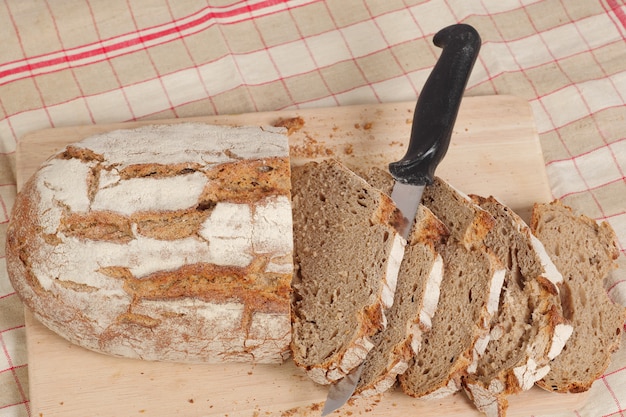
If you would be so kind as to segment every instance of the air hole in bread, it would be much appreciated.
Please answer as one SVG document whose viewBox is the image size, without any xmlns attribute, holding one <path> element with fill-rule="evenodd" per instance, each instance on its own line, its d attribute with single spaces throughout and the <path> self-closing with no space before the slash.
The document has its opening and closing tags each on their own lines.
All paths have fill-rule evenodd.
<svg viewBox="0 0 626 417">
<path fill-rule="evenodd" d="M 579 287 L 578 289 L 578 293 L 579 301 L 582 307 L 586 307 L 587 305 L 587 295 L 585 290 L 583 287 Z"/>
<path fill-rule="evenodd" d="M 566 281 L 561 285 L 560 292 L 561 303 L 563 311 L 563 315 L 567 321 L 572 321 L 574 318 L 574 305 L 570 288 Z"/>
</svg>

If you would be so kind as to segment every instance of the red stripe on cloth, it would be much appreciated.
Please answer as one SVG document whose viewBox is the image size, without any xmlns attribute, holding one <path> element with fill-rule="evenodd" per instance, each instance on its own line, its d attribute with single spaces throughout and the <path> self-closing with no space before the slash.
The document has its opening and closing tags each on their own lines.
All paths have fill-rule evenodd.
<svg viewBox="0 0 626 417">
<path fill-rule="evenodd" d="M 115 67 L 108 58 L 106 61 L 114 76 L 118 86 L 119 86 L 118 90 L 120 91 L 124 99 L 126 105 L 130 113 L 132 120 L 137 119 L 130 104 L 129 99 L 123 87 L 118 73 Z M 92 21 L 93 26 L 97 35 L 100 40 L 101 38 L 100 32 L 98 28 L 96 19 L 95 14 L 91 6 L 90 2 L 86 2 Z"/>
<path fill-rule="evenodd" d="M 623 5 L 621 5 L 615 0 L 607 0 L 607 3 L 612 11 L 618 19 L 624 28 L 626 29 L 626 13 L 622 8 Z"/>
<path fill-rule="evenodd" d="M 0 410 L 5 409 L 6 409 L 22 405 L 28 406 L 29 401 L 23 401 L 21 402 L 13 403 L 0 406 Z"/>
<path fill-rule="evenodd" d="M 607 293 L 609 293 L 609 294 L 615 290 L 619 287 L 624 284 L 626 284 L 626 280 L 620 280 L 616 282 L 615 282 L 608 288 L 607 289 Z"/>
<path fill-rule="evenodd" d="M 293 13 L 291 9 L 289 9 L 289 16 L 293 21 L 299 36 L 303 43 L 306 49 L 309 56 L 314 64 L 315 70 L 314 70 L 319 76 L 325 88 L 329 95 L 334 101 L 336 105 L 339 105 L 339 102 L 335 94 L 333 94 L 326 78 L 320 70 L 322 68 L 319 64 L 312 51 L 310 46 L 299 25 L 297 20 L 294 18 Z M 294 102 L 295 107 L 305 103 L 299 102 Z"/>
<path fill-rule="evenodd" d="M 21 325 L 3 329 L 0 330 L 0 335 L 7 332 L 20 329 L 25 328 L 25 325 L 23 324 Z M 20 366 L 16 366 L 12 368 L 15 369 L 20 368 Z"/>
<path fill-rule="evenodd" d="M 80 93 L 81 97 L 85 96 L 83 89 L 76 76 L 74 70 L 70 70 L 72 78 Z M 57 40 L 62 47 L 64 48 L 62 38 L 60 34 L 56 19 L 53 19 L 54 29 Z M 95 124 L 95 120 L 91 109 L 87 101 L 84 102 L 86 108 L 89 115 L 90 120 L 92 124 Z M 50 4 L 48 0 L 46 0 L 45 4 L 49 14 L 53 17 L 53 13 Z M 4 209 L 4 203 L 3 206 Z"/>
<path fill-rule="evenodd" d="M 0 295 L 0 300 L 13 296 L 14 296 L 18 293 L 14 292 L 9 293 L 4 295 Z M 1 257 L 4 258 L 4 257 L 5 256 Z"/>
<path fill-rule="evenodd" d="M 382 102 L 378 94 L 369 81 L 363 69 L 359 64 L 353 51 L 343 31 L 337 30 L 344 44 L 350 55 L 348 60 L 353 62 L 362 78 L 367 81 L 366 85 L 360 86 L 357 88 L 367 87 L 371 90 L 377 102 Z M 324 5 L 332 21 L 335 28 L 339 29 L 340 26 L 335 19 L 329 6 L 325 3 Z"/>
<path fill-rule="evenodd" d="M 608 372 L 603 375 L 605 378 L 611 376 L 615 374 L 619 374 L 621 372 L 626 371 L 626 365 L 619 368 L 615 369 L 610 372 Z"/>
<path fill-rule="evenodd" d="M 11 357 L 6 344 L 2 336 L 2 333 L 0 333 L 0 344 L 5 355 L 7 359 L 7 362 L 9 365 L 8 371 L 12 373 L 14 380 L 21 398 L 26 408 L 29 415 L 30 415 L 30 408 L 28 404 L 28 398 L 26 392 L 19 379 L 17 375 L 16 370 L 20 368 L 26 366 L 14 366 L 13 363 L 12 357 Z M 23 325 L 19 327 L 24 327 Z"/>
<path fill-rule="evenodd" d="M 582 176 L 581 177 L 585 185 L 585 190 L 574 191 L 562 194 L 554 197 L 562 199 L 576 195 L 583 194 L 591 191 L 591 196 L 596 202 L 596 196 L 592 192 L 593 191 L 602 189 L 607 186 L 618 183 L 624 182 L 625 178 L 619 178 L 611 181 L 607 181 L 595 186 L 589 186 Z M 595 219 L 596 220 L 612 218 L 621 215 L 626 214 L 626 212 L 617 213 L 612 215 L 606 215 L 600 206 L 600 210 L 603 215 Z M 575 158 L 572 158 L 572 162 L 578 171 L 578 166 Z"/>
<path fill-rule="evenodd" d="M 161 39 L 166 39 L 172 35 L 199 27 L 212 20 L 243 16 L 246 20 L 254 18 L 251 14 L 283 3 L 287 4 L 290 0 L 266 0 L 251 5 L 247 4 L 239 7 L 224 11 L 216 11 L 214 7 L 204 9 L 199 16 L 191 19 L 188 17 L 151 28 L 147 28 L 108 39 L 100 42 L 88 44 L 70 50 L 58 51 L 47 55 L 57 55 L 63 51 L 63 56 L 45 59 L 45 55 L 31 57 L 30 61 L 42 59 L 36 62 L 29 62 L 28 58 L 23 60 L 24 64 L 19 64 L 20 60 L 8 63 L 4 66 L 13 65 L 10 69 L 0 70 L 0 79 L 25 72 L 30 72 L 53 66 L 70 63 L 102 55 L 106 55 Z M 129 39 L 117 41 L 115 39 L 127 38 Z M 104 46 L 102 42 L 108 42 Z"/>
<path fill-rule="evenodd" d="M 562 65 L 554 55 L 542 36 L 540 30 L 535 24 L 526 7 L 523 7 L 523 10 L 526 14 L 533 28 L 543 42 L 553 61 L 556 66 L 567 79 L 570 85 L 575 89 L 583 103 L 587 114 L 592 115 L 591 107 L 584 97 L 578 84 L 574 82 L 565 70 L 563 70 Z M 565 149 L 572 159 L 574 167 L 579 176 L 582 180 L 586 188 L 591 189 L 575 159 L 573 153 L 568 146 L 567 142 L 562 136 L 557 128 L 556 134 Z M 591 197 L 604 218 L 606 214 L 602 205 L 595 195 L 591 192 Z M 604 143 L 607 144 L 607 140 L 594 117 L 592 119 L 599 136 L 602 138 Z M 539 94 L 537 94 L 539 104 L 543 107 L 546 114 L 549 114 L 543 103 Z M 570 22 L 575 23 L 577 22 L 569 15 L 567 15 Z M 617 166 L 620 169 L 614 154 L 613 161 Z M 550 115 L 551 122 L 554 127 L 555 125 Z M 533 90 L 537 93 L 536 87 L 533 86 Z M 585 45 L 589 48 L 589 44 Z"/>
<path fill-rule="evenodd" d="M 206 97 L 207 97 L 211 105 L 213 114 L 217 114 L 218 110 L 213 98 L 209 91 L 205 82 L 198 67 L 198 64 L 192 54 L 189 47 L 185 36 L 181 33 L 178 34 L 188 58 L 193 63 L 193 67 L 200 82 Z M 166 1 L 169 14 L 173 21 L 175 19 L 174 14 L 171 7 L 170 0 Z"/>
<path fill-rule="evenodd" d="M 163 82 L 162 78 L 150 53 L 146 53 L 153 69 L 158 76 L 158 79 L 169 106 L 169 109 L 174 113 L 174 117 L 178 118 L 178 115 L 166 88 Z M 138 33 L 140 30 L 137 23 L 135 15 L 133 12 L 131 1 L 127 0 L 127 7 L 132 19 L 133 24 Z M 176 33 L 180 36 L 181 29 L 176 26 L 169 33 Z M 143 49 L 145 50 L 149 50 L 144 44 Z"/>
<path fill-rule="evenodd" d="M 17 36 L 20 51 L 25 58 L 26 54 L 23 44 L 22 39 L 19 33 L 18 27 L 16 23 L 15 18 L 10 9 L 9 5 L 5 2 L 6 9 L 10 19 L 12 27 Z M 46 115 L 48 121 L 50 126 L 54 127 L 52 119 L 48 110 L 45 106 L 45 104 L 41 90 L 35 79 L 33 83 L 37 92 L 39 96 L 40 102 Z"/>
<path fill-rule="evenodd" d="M 623 411 L 623 409 L 617 396 L 613 388 L 606 379 L 605 375 L 604 377 L 603 375 L 602 379 L 607 391 L 611 396 L 614 401 L 618 411 Z"/>
<path fill-rule="evenodd" d="M 575 160 L 582 157 L 592 154 L 598 150 L 607 148 L 607 146 L 626 141 L 626 137 L 614 141 L 610 143 L 606 143 L 602 145 L 589 149 L 586 151 L 578 153 L 577 155 L 565 158 L 554 159 L 546 163 L 546 167 L 552 165 L 556 163 Z M 566 124 L 565 126 L 571 125 L 573 123 Z M 611 108 L 619 108 L 617 107 L 608 107 Z M 624 176 L 620 169 L 619 173 L 620 172 Z"/>
</svg>

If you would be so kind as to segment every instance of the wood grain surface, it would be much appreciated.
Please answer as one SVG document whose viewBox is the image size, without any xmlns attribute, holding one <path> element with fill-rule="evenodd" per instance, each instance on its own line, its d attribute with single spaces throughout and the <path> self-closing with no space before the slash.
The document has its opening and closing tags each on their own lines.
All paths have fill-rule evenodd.
<svg viewBox="0 0 626 417">
<path fill-rule="evenodd" d="M 283 416 L 319 416 L 328 388 L 312 383 L 290 360 L 281 365 L 160 363 L 110 357 L 72 345 L 47 329 L 26 312 L 26 323 L 31 411 L 34 417 L 135 416 Z M 120 128 L 130 128 L 145 124 L 195 122 L 236 125 L 272 125 L 281 120 L 298 117 L 305 123 L 289 135 L 292 160 L 295 165 L 314 159 L 334 157 L 350 165 L 373 165 L 383 167 L 404 155 L 411 126 L 414 103 L 390 103 L 384 104 L 220 116 L 46 129 L 24 136 L 18 145 L 17 158 L 18 188 L 45 159 L 68 144 L 94 134 Z M 437 173 L 464 192 L 496 196 L 527 220 L 533 202 L 545 202 L 551 199 L 540 145 L 529 106 L 524 100 L 508 96 L 465 97 L 456 123 L 450 148 Z M 460 393 L 444 399 L 430 401 L 410 398 L 395 389 L 381 396 L 353 401 L 333 415 L 340 416 L 366 415 L 371 416 L 405 415 L 436 416 L 479 416 L 469 401 Z M 548 414 L 578 408 L 585 402 L 586 394 L 556 394 L 534 389 L 510 398 L 509 417 Z"/>
</svg>

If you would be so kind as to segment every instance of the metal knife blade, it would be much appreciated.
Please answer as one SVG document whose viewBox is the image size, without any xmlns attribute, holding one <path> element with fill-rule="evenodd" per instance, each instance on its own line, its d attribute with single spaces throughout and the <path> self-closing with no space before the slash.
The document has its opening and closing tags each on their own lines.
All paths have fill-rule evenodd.
<svg viewBox="0 0 626 417">
<path fill-rule="evenodd" d="M 435 169 L 446 154 L 460 105 L 466 85 L 480 49 L 481 41 L 480 36 L 474 28 L 465 24 L 455 24 L 441 30 L 433 37 L 433 43 L 443 49 L 441 54 L 426 82 L 416 104 L 408 149 L 404 157 L 400 160 L 389 164 L 389 170 L 395 180 L 391 197 L 405 220 L 398 231 L 406 240 L 409 236 L 425 187 L 433 182 Z M 330 387 L 322 413 L 325 416 L 340 408 L 350 399 L 357 387 L 366 362 L 365 361 L 346 376 Z"/>
<path fill-rule="evenodd" d="M 392 190 L 391 197 L 395 204 L 402 214 L 404 218 L 403 223 L 398 228 L 400 233 L 405 240 L 407 240 L 411 231 L 411 227 L 416 215 L 426 185 L 417 185 L 399 182 L 395 182 L 394 186 Z"/>
<path fill-rule="evenodd" d="M 356 368 L 332 386 L 329 390 L 325 404 L 321 415 L 323 417 L 333 412 L 338 409 L 346 403 L 354 393 L 357 386 L 364 367 L 361 365 Z"/>
</svg>

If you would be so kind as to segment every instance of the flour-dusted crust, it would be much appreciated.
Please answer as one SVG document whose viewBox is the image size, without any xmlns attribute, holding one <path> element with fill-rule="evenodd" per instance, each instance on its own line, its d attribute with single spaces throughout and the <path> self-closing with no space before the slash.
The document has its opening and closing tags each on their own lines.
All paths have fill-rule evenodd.
<svg viewBox="0 0 626 417">
<path fill-rule="evenodd" d="M 49 159 L 25 185 L 18 196 L 8 231 L 7 264 L 12 284 L 38 320 L 66 339 L 92 350 L 114 355 L 151 360 L 200 362 L 240 361 L 281 362 L 288 353 L 290 338 L 290 288 L 293 246 L 291 216 L 289 146 L 282 129 L 251 127 L 232 128 L 195 123 L 186 123 L 107 132 L 75 143 Z"/>
</svg>

